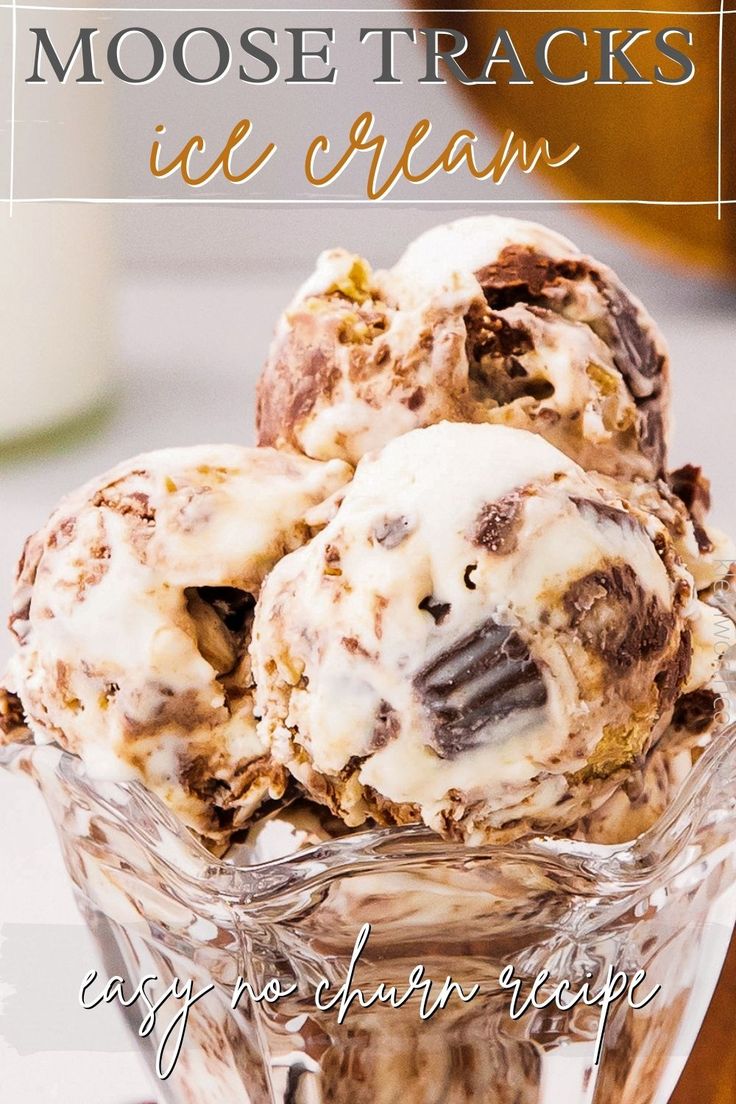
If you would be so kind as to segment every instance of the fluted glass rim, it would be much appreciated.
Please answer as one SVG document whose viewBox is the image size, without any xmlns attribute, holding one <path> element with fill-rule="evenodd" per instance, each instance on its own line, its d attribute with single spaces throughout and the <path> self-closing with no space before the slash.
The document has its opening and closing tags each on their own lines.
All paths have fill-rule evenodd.
<svg viewBox="0 0 736 1104">
<path fill-rule="evenodd" d="M 512 842 L 471 847 L 443 839 L 421 825 L 362 829 L 253 866 L 215 858 L 163 804 L 140 783 L 101 782 L 88 776 L 80 759 L 52 745 L 19 744 L 0 748 L 0 765 L 17 768 L 21 759 L 44 790 L 43 776 L 50 768 L 81 804 L 113 818 L 143 849 L 152 866 L 182 894 L 188 887 L 197 898 L 210 895 L 255 915 L 265 906 L 270 913 L 294 893 L 343 874 L 378 873 L 384 866 L 412 868 L 426 863 L 471 866 L 490 862 L 544 865 L 562 894 L 594 896 L 598 901 L 634 900 L 638 894 L 702 858 L 712 844 L 702 838 L 713 826 L 712 848 L 736 847 L 736 723 L 720 728 L 693 767 L 673 802 L 650 829 L 629 843 L 605 845 L 559 837 L 524 837 Z M 732 832 L 725 829 L 732 820 Z"/>
</svg>

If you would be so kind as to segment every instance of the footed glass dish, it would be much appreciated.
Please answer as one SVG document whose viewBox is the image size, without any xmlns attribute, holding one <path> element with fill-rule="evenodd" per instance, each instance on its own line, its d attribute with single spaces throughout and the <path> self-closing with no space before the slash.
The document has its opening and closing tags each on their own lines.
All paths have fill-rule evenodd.
<svg viewBox="0 0 736 1104">
<path fill-rule="evenodd" d="M 100 977 L 157 978 L 157 994 L 178 978 L 211 990 L 191 1008 L 180 1056 L 156 1093 L 161 1104 L 522 1104 L 666 1104 L 689 1053 L 718 977 L 736 915 L 736 729 L 720 731 L 693 769 L 676 801 L 651 830 L 632 843 L 613 847 L 544 839 L 472 850 L 441 841 L 419 827 L 354 832 L 265 863 L 241 848 L 242 865 L 213 858 L 143 787 L 92 781 L 76 759 L 50 746 L 12 745 L 0 751 L 4 765 L 29 773 L 40 785 L 52 814 L 78 901 L 100 949 Z M 623 997 L 611 1006 L 598 1062 L 594 1060 L 601 1008 L 580 1003 L 564 1012 L 553 1005 L 511 1017 L 510 971 L 523 982 L 522 999 L 541 970 L 550 974 L 536 989 L 538 1005 L 564 980 L 598 990 L 616 973 L 647 972 L 636 999 L 662 986 L 647 1006 L 635 1009 Z M 359 930 L 372 926 L 351 981 L 367 998 L 382 983 L 404 994 L 410 974 L 419 964 L 434 983 L 430 1004 L 448 976 L 476 996 L 466 1003 L 456 995 L 426 1021 L 419 1016 L 419 993 L 397 1009 L 379 1001 L 364 1009 L 354 1000 L 341 1024 L 337 1009 L 319 1010 L 314 994 L 323 978 L 322 1002 L 347 980 Z M 239 977 L 260 992 L 272 978 L 291 993 L 274 1002 L 232 999 Z M 174 1009 L 139 1043 L 152 1067 Z M 133 1005 L 125 1014 L 136 1033 L 145 1011 Z"/>
</svg>

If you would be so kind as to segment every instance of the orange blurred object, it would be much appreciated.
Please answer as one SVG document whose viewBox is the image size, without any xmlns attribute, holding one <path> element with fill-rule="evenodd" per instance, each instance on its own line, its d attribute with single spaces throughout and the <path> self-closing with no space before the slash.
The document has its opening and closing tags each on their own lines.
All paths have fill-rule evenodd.
<svg viewBox="0 0 736 1104">
<path fill-rule="evenodd" d="M 736 937 L 734 937 L 715 994 L 693 1050 L 677 1087 L 669 1104 L 732 1104 L 736 1099 L 736 1037 L 734 1031 L 734 1016 L 736 1012 Z"/>
<path fill-rule="evenodd" d="M 497 133 L 510 127 L 526 139 L 548 138 L 553 149 L 564 149 L 576 141 L 582 149 L 568 164 L 547 174 L 554 187 L 573 199 L 635 199 L 716 201 L 718 194 L 719 76 L 719 41 L 722 37 L 721 199 L 736 199 L 736 79 L 736 14 L 721 16 L 719 0 L 703 0 L 682 4 L 688 11 L 672 14 L 678 3 L 663 4 L 661 11 L 632 11 L 639 5 L 622 1 L 595 0 L 586 12 L 584 3 L 560 4 L 543 0 L 534 4 L 535 12 L 511 13 L 513 0 L 490 12 L 488 0 L 469 1 L 461 9 L 418 13 L 417 20 L 422 27 L 453 28 L 468 37 L 468 48 L 458 59 L 468 76 L 478 76 L 497 31 L 506 28 L 532 84 L 509 84 L 510 64 L 494 64 L 492 74 L 498 84 L 466 85 L 456 82 L 441 62 L 439 72 L 461 90 Z M 720 220 L 716 206 L 618 205 L 585 206 L 587 212 L 613 223 L 655 252 L 720 274 L 736 275 L 736 207 L 722 205 Z M 684 50 L 696 64 L 693 79 L 681 85 L 650 84 L 595 84 L 601 65 L 602 40 L 594 28 L 648 29 L 627 54 L 643 76 L 651 78 L 656 66 L 676 77 L 677 64 L 664 58 L 655 45 L 656 33 L 671 26 L 693 34 L 690 47 L 679 34 L 671 42 Z M 535 46 L 542 35 L 564 26 L 586 34 L 586 43 L 576 34 L 560 34 L 550 47 L 550 63 L 558 75 L 569 77 L 589 71 L 583 84 L 559 86 L 544 80 L 535 65 Z M 617 62 L 612 75 L 621 79 L 625 74 Z M 615 45 L 626 41 L 626 34 L 614 36 Z"/>
</svg>

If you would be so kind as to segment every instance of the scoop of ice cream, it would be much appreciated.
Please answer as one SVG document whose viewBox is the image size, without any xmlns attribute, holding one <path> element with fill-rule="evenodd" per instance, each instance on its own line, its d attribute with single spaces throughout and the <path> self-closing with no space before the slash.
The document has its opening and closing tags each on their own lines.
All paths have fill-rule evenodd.
<svg viewBox="0 0 736 1104">
<path fill-rule="evenodd" d="M 128 461 L 63 500 L 46 525 L 27 542 L 18 572 L 10 624 L 19 645 L 10 665 L 9 682 L 20 698 L 29 724 L 38 740 L 53 740 L 82 757 L 91 773 L 105 778 L 143 781 L 194 829 L 212 841 L 225 840 L 269 794 L 279 796 L 284 788 L 284 768 L 274 765 L 259 743 L 252 713 L 253 679 L 247 650 L 255 601 L 266 573 L 281 556 L 311 537 L 310 511 L 345 482 L 351 471 L 339 461 L 324 464 L 270 450 L 220 445 L 165 450 Z"/>
<path fill-rule="evenodd" d="M 609 268 L 582 253 L 564 237 L 535 224 L 490 215 L 441 226 L 417 238 L 392 270 L 373 273 L 365 260 L 341 250 L 327 251 L 280 321 L 258 389 L 257 423 L 260 443 L 287 447 L 317 458 L 342 457 L 355 463 L 362 454 L 409 430 L 443 420 L 501 423 L 538 432 L 583 466 L 615 475 L 654 477 L 665 470 L 669 365 L 665 345 L 650 317 Z"/>
<path fill-rule="evenodd" d="M 312 543 L 283 559 L 266 582 L 256 613 L 252 649 L 257 686 L 256 705 L 264 741 L 316 799 L 325 802 L 349 823 L 424 821 L 439 832 L 474 842 L 564 827 L 604 800 L 667 726 L 676 698 L 710 679 L 718 660 L 714 645 L 714 612 L 696 599 L 692 579 L 677 557 L 664 524 L 622 500 L 537 435 L 505 427 L 446 423 L 407 434 L 361 462 L 334 518 Z"/>
</svg>

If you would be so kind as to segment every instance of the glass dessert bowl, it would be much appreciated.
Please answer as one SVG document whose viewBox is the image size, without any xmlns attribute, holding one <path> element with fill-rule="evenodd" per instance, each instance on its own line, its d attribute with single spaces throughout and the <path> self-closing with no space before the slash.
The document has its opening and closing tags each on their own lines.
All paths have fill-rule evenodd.
<svg viewBox="0 0 736 1104">
<path fill-rule="evenodd" d="M 118 999 L 160 1084 L 157 1099 L 181 1104 L 665 1104 L 696 1036 L 733 929 L 736 764 L 725 655 L 736 640 L 736 619 L 727 579 L 736 547 L 708 524 L 709 483 L 693 464 L 667 475 L 668 352 L 655 323 L 610 270 L 545 228 L 490 216 L 440 227 L 416 240 L 393 269 L 380 274 L 346 251 L 328 251 L 281 319 L 258 393 L 258 447 L 207 445 L 158 450 L 123 462 L 65 498 L 24 548 L 11 603 L 14 655 L 0 685 L 2 759 L 35 777 L 47 798 L 82 910 L 98 942 L 104 968 L 80 980 L 83 1005 Z"/>
<path fill-rule="evenodd" d="M 54 819 L 77 900 L 100 949 L 100 982 L 117 974 L 129 980 L 128 995 L 145 975 L 154 975 L 156 997 L 177 979 L 207 993 L 191 1006 L 178 1059 L 176 1032 L 163 1040 L 180 1002 L 158 1015 L 155 1030 L 138 1042 L 149 1064 L 161 1076 L 156 1096 L 169 1104 L 341 1104 L 461 1104 L 484 1101 L 523 1104 L 666 1104 L 689 1053 L 717 980 L 736 915 L 736 726 L 721 729 L 692 769 L 679 794 L 653 828 L 628 845 L 604 846 L 563 839 L 526 839 L 508 845 L 471 848 L 443 841 L 419 827 L 364 830 L 321 841 L 313 826 L 299 827 L 298 812 L 272 812 L 224 859 L 214 858 L 142 785 L 92 782 L 77 759 L 50 746 L 14 743 L 0 750 L 0 763 L 33 776 L 41 788 Z M 574 993 L 586 981 L 592 996 L 620 976 L 621 997 L 610 1004 L 597 1063 L 595 1053 L 602 1007 L 580 1003 L 564 1011 L 552 1004 L 512 1017 L 510 978 L 521 980 L 516 1012 L 542 970 L 550 976 L 534 990 L 540 1006 L 565 979 Z M 364 1009 L 356 996 L 339 1023 L 340 985 L 359 988 L 365 1001 L 381 986 L 395 986 L 397 1004 L 419 964 L 433 984 L 424 1011 L 427 1015 L 449 977 L 474 998 L 465 1002 L 456 991 L 429 1018 L 420 1018 L 420 991 L 396 1008 L 381 1000 Z M 275 1001 L 233 998 L 239 979 L 260 994 L 275 979 L 284 995 Z M 638 971 L 646 971 L 633 1004 L 660 988 L 645 1007 L 633 1008 L 625 996 Z M 137 1036 L 146 1010 L 134 1004 L 124 1012 Z M 371 931 L 351 974 L 358 933 L 368 923 Z"/>
</svg>

